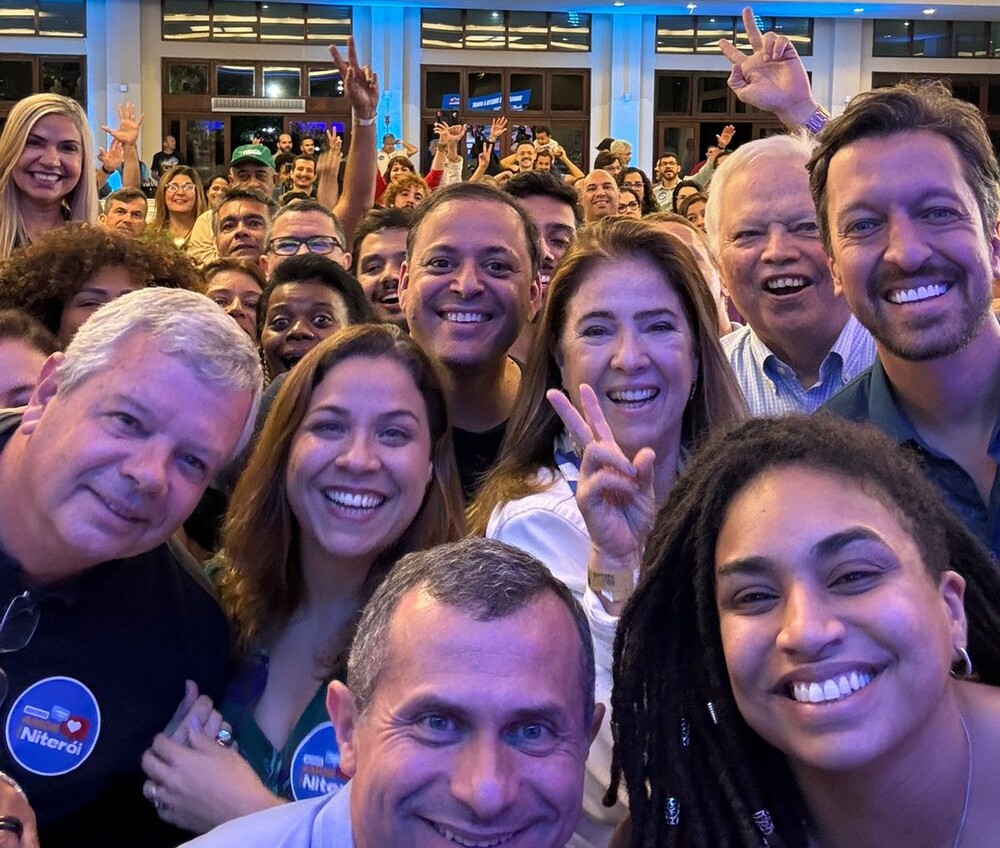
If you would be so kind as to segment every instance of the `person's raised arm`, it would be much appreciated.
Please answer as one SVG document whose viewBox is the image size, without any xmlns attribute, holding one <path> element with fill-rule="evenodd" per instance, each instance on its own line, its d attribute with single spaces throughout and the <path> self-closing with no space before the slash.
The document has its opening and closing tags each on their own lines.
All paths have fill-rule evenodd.
<svg viewBox="0 0 1000 848">
<path fill-rule="evenodd" d="M 575 181 L 583 178 L 585 175 L 581 169 L 573 162 L 569 158 L 564 148 L 557 144 L 554 145 L 553 156 L 560 161 L 567 170 L 569 176 Z"/>
<path fill-rule="evenodd" d="M 570 437 L 582 452 L 576 499 L 590 537 L 590 555 L 588 563 L 588 583 L 608 613 L 618 615 L 633 591 L 646 540 L 653 524 L 656 508 L 653 484 L 654 450 L 642 447 L 630 461 L 617 443 L 601 409 L 599 400 L 591 387 L 585 384 L 580 387 L 582 415 L 562 392 L 550 389 L 545 395 L 565 425 Z"/>
<path fill-rule="evenodd" d="M 400 139 L 399 142 L 408 157 L 418 152 L 418 148 L 410 143 L 404 140 Z"/>
<path fill-rule="evenodd" d="M 486 142 L 478 156 L 478 162 L 476 168 L 468 180 L 471 182 L 477 182 L 482 180 L 485 175 L 490 162 L 493 144 Z"/>
<path fill-rule="evenodd" d="M 342 192 L 333 210 L 344 229 L 347 243 L 350 244 L 361 220 L 374 205 L 377 161 L 377 152 L 375 142 L 379 90 L 377 74 L 368 66 L 359 65 L 353 38 L 348 38 L 348 58 L 346 62 L 333 44 L 329 49 L 334 63 L 341 75 L 352 107 L 353 121 Z"/>
<path fill-rule="evenodd" d="M 748 7 L 743 10 L 743 22 L 752 51 L 750 55 L 743 54 L 730 40 L 720 39 L 720 49 L 733 66 L 728 83 L 740 101 L 772 113 L 789 128 L 805 127 L 815 132 L 820 128 L 822 119 L 815 116 L 827 114 L 814 100 L 806 71 L 792 42 L 785 36 L 770 32 L 761 34 L 754 20 L 752 9 Z"/>
<path fill-rule="evenodd" d="M 325 149 L 320 154 L 317 160 L 317 186 L 316 197 L 317 201 L 332 211 L 335 207 L 340 196 L 339 185 L 339 169 L 343 160 L 342 145 L 342 138 L 333 130 L 326 130 L 327 144 Z"/>
<path fill-rule="evenodd" d="M 122 145 L 124 156 L 122 175 L 122 187 L 140 189 L 142 185 L 140 163 L 137 147 L 139 133 L 144 117 L 144 113 L 136 117 L 136 110 L 134 104 L 130 103 L 118 104 L 118 126 L 115 130 L 103 125 L 102 130 L 112 136 L 114 140 Z"/>
</svg>

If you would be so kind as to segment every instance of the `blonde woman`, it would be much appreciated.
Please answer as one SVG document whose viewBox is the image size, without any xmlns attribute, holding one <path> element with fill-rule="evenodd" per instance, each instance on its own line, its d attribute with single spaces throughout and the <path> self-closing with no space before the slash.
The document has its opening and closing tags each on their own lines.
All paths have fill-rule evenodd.
<svg viewBox="0 0 1000 848">
<path fill-rule="evenodd" d="M 90 167 L 94 155 L 92 133 L 84 111 L 76 101 L 57 94 L 36 94 L 19 101 L 12 109 L 0 138 L 0 259 L 6 259 L 16 248 L 34 242 L 38 237 L 71 221 L 96 222 L 98 213 L 97 185 Z"/>
</svg>

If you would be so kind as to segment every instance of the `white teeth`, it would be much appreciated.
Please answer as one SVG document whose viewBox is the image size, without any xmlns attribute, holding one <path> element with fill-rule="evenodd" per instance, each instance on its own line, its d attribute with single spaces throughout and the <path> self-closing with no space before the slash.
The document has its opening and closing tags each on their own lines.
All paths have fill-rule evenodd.
<svg viewBox="0 0 1000 848">
<path fill-rule="evenodd" d="M 468 848 L 490 848 L 510 842 L 514 835 L 513 833 L 496 838 L 487 840 L 469 840 L 459 836 L 441 824 L 434 823 L 434 827 L 438 832 L 442 836 L 446 839 Z"/>
<path fill-rule="evenodd" d="M 791 687 L 791 694 L 793 699 L 802 703 L 821 703 L 843 699 L 866 686 L 872 680 L 872 675 L 864 672 L 860 673 L 853 671 L 848 675 L 842 675 L 835 679 L 830 679 L 808 683 L 804 682 L 794 682 Z"/>
<path fill-rule="evenodd" d="M 784 277 L 768 281 L 765 285 L 766 289 L 771 291 L 792 288 L 803 288 L 807 283 L 805 279 L 801 277 Z"/>
<path fill-rule="evenodd" d="M 896 290 L 892 291 L 886 296 L 889 301 L 896 304 L 917 302 L 937 297 L 947 292 L 950 287 L 946 284 L 931 284 L 926 286 L 920 286 L 916 288 Z"/>
<path fill-rule="evenodd" d="M 324 493 L 325 497 L 333 503 L 345 507 L 359 509 L 372 509 L 381 505 L 385 500 L 384 496 L 369 494 L 353 493 L 340 490 L 329 490 Z"/>
<path fill-rule="evenodd" d="M 607 396 L 614 402 L 638 402 L 651 399 L 659 393 L 659 390 L 654 388 L 648 388 L 650 389 L 610 391 Z"/>
<path fill-rule="evenodd" d="M 57 174 L 45 173 L 37 173 L 37 172 L 33 174 L 35 179 L 40 180 L 46 182 L 54 182 L 58 181 L 61 177 Z"/>
<path fill-rule="evenodd" d="M 485 321 L 486 317 L 482 313 L 470 312 L 445 312 L 442 316 L 445 321 L 460 323 L 479 323 Z"/>
</svg>

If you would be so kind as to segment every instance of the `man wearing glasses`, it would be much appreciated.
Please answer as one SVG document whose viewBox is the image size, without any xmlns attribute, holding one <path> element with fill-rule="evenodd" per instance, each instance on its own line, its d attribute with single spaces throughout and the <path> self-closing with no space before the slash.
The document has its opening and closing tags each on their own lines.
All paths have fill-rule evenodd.
<svg viewBox="0 0 1000 848">
<path fill-rule="evenodd" d="M 319 202 L 302 200 L 293 202 L 279 210 L 273 219 L 266 243 L 266 248 L 262 260 L 266 274 L 270 277 L 279 265 L 290 257 L 309 253 L 323 255 L 347 269 L 351 267 L 351 254 L 345 250 L 346 239 L 343 228 L 335 215 Z"/>
<path fill-rule="evenodd" d="M 90 844 L 150 847 L 176 845 L 183 834 L 162 823 L 142 793 L 141 755 L 174 714 L 173 734 L 190 731 L 199 715 L 198 690 L 216 699 L 227 682 L 229 654 L 228 624 L 199 568 L 170 539 L 212 480 L 245 443 L 252 428 L 260 393 L 261 373 L 257 350 L 244 332 L 220 308 L 202 295 L 178 289 L 148 288 L 118 298 L 95 312 L 65 349 L 47 359 L 27 407 L 0 414 L 0 708 L 6 721 L 0 727 L 0 768 L 24 787 L 37 813 L 42 845 L 53 848 Z"/>
</svg>

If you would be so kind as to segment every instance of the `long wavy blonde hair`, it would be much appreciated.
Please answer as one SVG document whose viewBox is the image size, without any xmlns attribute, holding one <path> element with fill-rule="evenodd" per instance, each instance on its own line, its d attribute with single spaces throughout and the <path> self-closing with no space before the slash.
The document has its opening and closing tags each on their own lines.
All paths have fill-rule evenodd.
<svg viewBox="0 0 1000 848">
<path fill-rule="evenodd" d="M 92 169 L 94 157 L 92 132 L 85 113 L 76 101 L 61 95 L 44 93 L 25 97 L 12 108 L 0 139 L 0 260 L 8 257 L 17 243 L 26 244 L 28 239 L 21 210 L 22 195 L 11 176 L 24 149 L 29 133 L 41 118 L 53 114 L 66 116 L 73 121 L 81 137 L 81 174 L 78 182 L 63 199 L 69 210 L 69 220 L 96 224 L 99 210 L 97 185 Z"/>
</svg>

